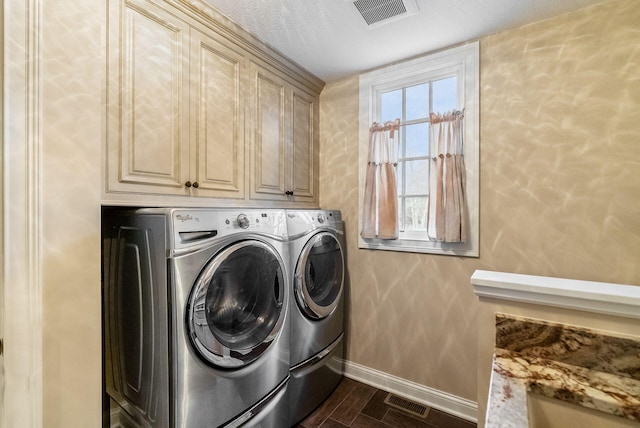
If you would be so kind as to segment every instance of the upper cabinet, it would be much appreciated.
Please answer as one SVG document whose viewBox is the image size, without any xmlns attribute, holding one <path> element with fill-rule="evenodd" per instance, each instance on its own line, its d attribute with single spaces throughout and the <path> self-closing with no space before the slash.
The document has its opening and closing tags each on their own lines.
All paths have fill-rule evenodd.
<svg viewBox="0 0 640 428">
<path fill-rule="evenodd" d="M 292 94 L 292 138 L 290 147 L 291 171 L 290 191 L 297 200 L 317 201 L 318 163 L 319 148 L 318 144 L 319 138 L 319 100 L 317 96 L 300 89 L 294 88 Z"/>
<path fill-rule="evenodd" d="M 318 99 L 323 83 L 232 23 L 205 4 L 196 0 L 109 0 L 107 102 L 107 133 L 105 155 L 105 202 L 144 205 L 287 205 L 318 206 Z"/>
<path fill-rule="evenodd" d="M 261 200 L 308 202 L 312 203 L 317 201 L 318 136 L 318 103 L 317 96 L 306 92 L 289 83 L 286 78 L 265 67 L 252 63 L 251 68 L 252 91 L 251 106 L 251 173 L 250 177 L 251 189 L 251 198 Z"/>
<path fill-rule="evenodd" d="M 107 190 L 115 192 L 168 195 L 184 195 L 223 198 L 244 198 L 244 113 L 242 83 L 246 61 L 240 49 L 235 50 L 198 31 L 166 7 L 145 0 L 110 1 L 109 62 L 109 104 L 107 151 Z"/>
<path fill-rule="evenodd" d="M 108 189 L 114 191 L 139 192 L 143 193 L 156 192 L 168 194 L 184 194 L 184 183 L 189 177 L 189 78 L 188 68 L 189 38 L 189 26 L 161 8 L 143 1 L 110 1 L 109 52 L 107 154 Z"/>
<path fill-rule="evenodd" d="M 190 124 L 192 147 L 190 177 L 197 196 L 202 196 L 243 198 L 244 194 L 244 84 L 246 61 L 241 51 L 229 47 L 196 30 L 191 30 L 191 104 Z"/>
</svg>

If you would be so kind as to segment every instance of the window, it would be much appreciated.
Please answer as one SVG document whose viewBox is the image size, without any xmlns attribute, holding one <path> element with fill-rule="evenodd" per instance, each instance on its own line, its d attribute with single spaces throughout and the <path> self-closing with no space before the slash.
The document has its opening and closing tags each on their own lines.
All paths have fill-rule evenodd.
<svg viewBox="0 0 640 428">
<path fill-rule="evenodd" d="M 397 64 L 362 75 L 360 79 L 360 205 L 364 192 L 364 175 L 368 153 L 369 128 L 373 122 L 393 121 L 399 117 L 402 124 L 398 140 L 398 225 L 400 232 L 398 240 L 359 239 L 360 248 L 473 256 L 478 256 L 478 206 L 479 192 L 478 179 L 479 167 L 478 156 L 479 146 L 478 105 L 479 89 L 478 42 Z M 430 240 L 426 231 L 427 204 L 429 188 L 429 142 L 430 112 L 443 113 L 455 109 L 465 111 L 464 148 L 468 224 L 467 243 L 443 243 Z M 362 210 L 360 210 L 360 229 L 362 220 Z"/>
</svg>

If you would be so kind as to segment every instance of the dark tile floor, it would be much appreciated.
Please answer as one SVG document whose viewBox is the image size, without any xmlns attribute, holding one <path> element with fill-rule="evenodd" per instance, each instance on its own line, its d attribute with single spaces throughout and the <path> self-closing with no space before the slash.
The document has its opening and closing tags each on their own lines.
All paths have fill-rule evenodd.
<svg viewBox="0 0 640 428">
<path fill-rule="evenodd" d="M 429 407 L 425 417 L 416 416 L 406 411 L 384 403 L 388 393 L 371 386 L 350 379 L 344 378 L 332 395 L 310 415 L 297 425 L 298 428 L 341 428 L 345 427 L 362 428 L 386 428 L 390 427 L 403 428 L 419 427 L 424 428 L 476 428 L 476 424 L 450 415 Z"/>
</svg>

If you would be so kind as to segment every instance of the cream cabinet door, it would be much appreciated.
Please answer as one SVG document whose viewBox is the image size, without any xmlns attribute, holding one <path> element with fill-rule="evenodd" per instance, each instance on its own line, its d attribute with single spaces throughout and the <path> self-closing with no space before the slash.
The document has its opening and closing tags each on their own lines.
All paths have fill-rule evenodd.
<svg viewBox="0 0 640 428">
<path fill-rule="evenodd" d="M 287 200 L 285 193 L 290 190 L 286 188 L 287 174 L 286 166 L 288 159 L 289 151 L 287 147 L 291 132 L 289 119 L 291 106 L 287 84 L 284 79 L 252 62 L 251 67 L 252 88 L 251 115 L 251 172 L 250 176 L 251 190 L 250 195 L 252 199 L 274 200 Z"/>
<path fill-rule="evenodd" d="M 291 159 L 289 176 L 290 182 L 289 188 L 293 192 L 292 196 L 295 201 L 316 202 L 318 169 L 318 147 L 319 109 L 317 97 L 294 88 L 292 96 L 292 140 L 290 145 L 291 155 L 287 157 Z"/>
<path fill-rule="evenodd" d="M 190 70 L 192 78 L 191 85 L 191 132 L 192 150 L 190 175 L 193 196 L 204 196 L 222 198 L 244 198 L 244 95 L 246 91 L 245 79 L 247 74 L 245 57 L 240 49 L 234 50 L 231 44 L 223 44 L 192 28 Z"/>
<path fill-rule="evenodd" d="M 252 83 L 251 158 L 251 199 L 291 202 L 317 203 L 318 149 L 318 114 L 319 109 L 317 97 L 291 85 L 286 79 L 252 62 L 251 68 Z"/>
<path fill-rule="evenodd" d="M 141 0 L 111 0 L 109 4 L 108 96 L 107 157 L 108 191 L 173 194 L 188 194 L 189 190 L 183 185 L 189 178 L 189 106 L 187 92 L 189 87 L 188 60 L 189 47 L 188 43 L 189 29 L 188 25 L 166 10 L 150 2 Z"/>
</svg>

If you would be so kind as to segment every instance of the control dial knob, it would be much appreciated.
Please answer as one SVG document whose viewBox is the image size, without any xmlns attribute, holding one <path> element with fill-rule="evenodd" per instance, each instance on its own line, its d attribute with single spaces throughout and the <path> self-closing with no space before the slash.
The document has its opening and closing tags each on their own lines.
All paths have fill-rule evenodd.
<svg viewBox="0 0 640 428">
<path fill-rule="evenodd" d="M 244 214 L 240 214 L 237 218 L 237 223 L 240 228 L 245 229 L 249 228 L 250 224 L 250 221 L 248 217 Z"/>
<path fill-rule="evenodd" d="M 326 218 L 324 214 L 318 214 L 317 219 L 317 221 L 321 224 L 325 222 Z"/>
</svg>

